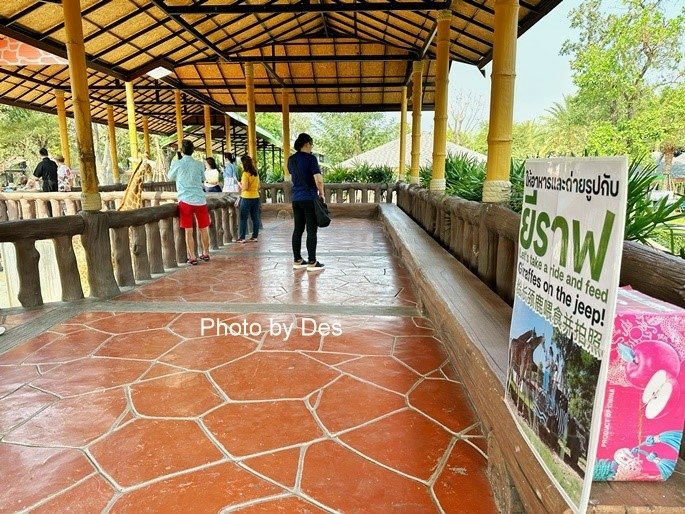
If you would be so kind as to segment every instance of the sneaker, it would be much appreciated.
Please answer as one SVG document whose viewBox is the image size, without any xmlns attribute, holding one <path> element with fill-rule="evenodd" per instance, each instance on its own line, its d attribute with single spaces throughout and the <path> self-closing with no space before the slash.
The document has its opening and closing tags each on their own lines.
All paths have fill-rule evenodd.
<svg viewBox="0 0 685 514">
<path fill-rule="evenodd" d="M 236 242 L 241 244 L 245 244 L 246 242 L 246 240 L 244 239 L 238 239 Z"/>
<path fill-rule="evenodd" d="M 302 259 L 300 259 L 293 262 L 293 269 L 302 269 L 307 268 L 308 265 L 307 262 Z"/>
<path fill-rule="evenodd" d="M 323 271 L 324 267 L 324 264 L 323 264 L 318 261 L 315 261 L 317 262 L 307 264 L 307 271 L 310 272 L 314 272 Z"/>
<path fill-rule="evenodd" d="M 253 237 L 248 241 L 253 242 L 258 242 L 258 239 Z"/>
<path fill-rule="evenodd" d="M 208 261 L 210 260 L 210 256 L 207 254 L 203 254 L 199 256 L 200 259 L 204 261 Z"/>
</svg>

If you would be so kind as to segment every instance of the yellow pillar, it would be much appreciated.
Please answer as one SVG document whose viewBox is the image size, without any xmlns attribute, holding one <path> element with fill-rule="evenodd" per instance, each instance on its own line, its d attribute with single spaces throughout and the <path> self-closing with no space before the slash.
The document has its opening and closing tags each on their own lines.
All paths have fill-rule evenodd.
<svg viewBox="0 0 685 514">
<path fill-rule="evenodd" d="M 212 150 L 211 119 L 211 111 L 210 106 L 204 104 L 204 114 L 205 136 L 205 153 L 206 157 L 210 157 L 213 155 Z"/>
<path fill-rule="evenodd" d="M 69 67 L 72 96 L 72 101 L 79 155 L 80 173 L 82 188 L 81 199 L 83 211 L 99 211 L 102 206 L 99 191 L 91 123 L 91 118 L 87 77 L 87 72 L 81 15 L 80 0 L 62 0 L 65 31 L 65 38 Z"/>
<path fill-rule="evenodd" d="M 138 149 L 137 132 L 134 97 L 133 86 L 132 82 L 125 82 L 126 92 L 126 98 L 128 121 L 128 126 L 130 143 L 131 161 L 131 170 L 135 167 L 133 161 L 138 161 L 139 157 Z"/>
<path fill-rule="evenodd" d="M 148 160 L 151 156 L 150 141 L 148 121 L 148 116 L 142 116 L 143 131 L 144 137 L 144 150 L 146 155 L 147 155 Z"/>
<path fill-rule="evenodd" d="M 60 136 L 60 140 L 61 152 L 67 166 L 71 167 L 70 152 L 68 136 L 67 122 L 64 90 L 55 90 L 56 105 L 58 116 L 58 121 Z"/>
<path fill-rule="evenodd" d="M 283 165 L 284 181 L 290 181 L 291 177 L 287 165 L 288 159 L 290 155 L 290 134 L 289 111 L 289 91 L 283 88 L 282 93 L 282 145 Z"/>
<path fill-rule="evenodd" d="M 245 68 L 247 103 L 248 139 L 248 153 L 252 158 L 255 164 L 257 163 L 257 152 L 256 129 L 255 109 L 254 86 L 254 68 L 252 63 L 245 63 Z"/>
<path fill-rule="evenodd" d="M 509 201 L 511 192 L 510 169 L 512 143 L 513 103 L 515 81 L 516 51 L 519 4 L 517 0 L 496 0 L 495 5 L 493 58 L 488 143 L 488 155 L 486 169 L 486 179 L 483 189 L 483 201 L 493 203 L 505 203 Z"/>
<path fill-rule="evenodd" d="M 398 169 L 399 180 L 404 180 L 406 160 L 406 129 L 407 107 L 407 88 L 406 86 L 402 88 L 401 105 L 400 132 L 399 166 Z"/>
<path fill-rule="evenodd" d="M 448 83 L 449 65 L 450 23 L 452 14 L 450 10 L 443 10 L 438 13 L 438 25 L 436 42 L 437 46 L 436 67 L 436 76 L 434 130 L 434 135 L 432 165 L 432 177 L 429 190 L 443 193 L 446 187 L 445 178 L 445 165 L 447 134 Z"/>
<path fill-rule="evenodd" d="M 183 128 L 182 118 L 181 99 L 181 93 L 179 90 L 175 90 L 175 99 L 176 119 L 177 141 L 177 149 L 180 153 L 181 149 L 181 145 L 184 137 Z"/>
<path fill-rule="evenodd" d="M 118 162 L 116 139 L 116 131 L 113 106 L 109 105 L 107 107 L 108 126 L 109 138 L 109 147 L 112 166 L 113 183 L 120 183 L 120 178 Z"/>
<path fill-rule="evenodd" d="M 423 64 L 422 60 L 413 62 L 412 77 L 412 139 L 411 162 L 411 170 L 410 183 L 419 185 L 420 181 L 419 175 L 420 169 L 421 122 L 422 102 L 422 84 Z"/>
<path fill-rule="evenodd" d="M 225 151 L 232 153 L 231 128 L 231 120 L 229 116 L 225 114 Z"/>
</svg>

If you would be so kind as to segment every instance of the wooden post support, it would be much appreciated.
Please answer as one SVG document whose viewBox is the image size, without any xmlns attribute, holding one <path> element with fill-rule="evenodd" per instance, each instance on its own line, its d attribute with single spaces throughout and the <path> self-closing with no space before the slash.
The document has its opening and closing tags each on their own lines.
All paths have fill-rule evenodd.
<svg viewBox="0 0 685 514">
<path fill-rule="evenodd" d="M 139 159 L 136 119 L 133 83 L 131 82 L 125 82 L 126 95 L 127 115 L 129 135 L 131 159 L 130 170 L 135 169 L 135 165 Z"/>
<path fill-rule="evenodd" d="M 282 139 L 283 171 L 284 181 L 291 181 L 291 177 L 287 165 L 288 159 L 290 155 L 290 132 L 289 109 L 289 91 L 286 89 L 282 89 L 282 132 L 283 136 Z"/>
<path fill-rule="evenodd" d="M 175 98 L 175 106 L 176 120 L 177 142 L 177 151 L 181 152 L 181 145 L 184 138 L 183 126 L 182 117 L 182 113 L 181 94 L 180 90 L 174 90 Z"/>
<path fill-rule="evenodd" d="M 210 219 L 211 221 L 209 229 L 210 249 L 215 250 L 219 250 L 217 227 L 217 221 L 216 210 L 210 210 Z"/>
<path fill-rule="evenodd" d="M 483 189 L 483 202 L 498 203 L 508 203 L 511 193 L 510 176 L 513 116 L 513 99 L 515 82 L 516 52 L 519 4 L 518 0 L 495 0 L 493 59 L 488 142 L 488 155 L 486 167 L 486 178 Z"/>
<path fill-rule="evenodd" d="M 414 61 L 412 71 L 412 139 L 411 162 L 411 170 L 410 183 L 415 184 L 419 184 L 420 160 L 421 129 L 422 96 L 423 92 L 422 89 L 423 61 Z"/>
<path fill-rule="evenodd" d="M 91 114 L 89 100 L 87 73 L 81 16 L 81 5 L 79 0 L 62 0 L 65 34 L 65 42 L 67 51 L 72 95 L 72 105 L 76 130 L 77 144 L 79 151 L 80 173 L 82 192 L 82 210 L 87 211 L 99 211 L 101 206 L 91 125 Z"/>
<path fill-rule="evenodd" d="M 233 152 L 232 146 L 231 133 L 231 120 L 230 116 L 226 115 L 224 116 L 225 134 L 225 152 L 229 153 Z"/>
<path fill-rule="evenodd" d="M 132 239 L 132 248 L 134 275 L 136 280 L 149 280 L 152 278 L 148 256 L 147 247 L 147 238 L 145 226 L 136 226 L 131 227 Z"/>
<path fill-rule="evenodd" d="M 54 248 L 59 272 L 62 291 L 62 301 L 73 301 L 83 299 L 84 295 L 81 283 L 76 257 L 73 248 L 71 236 L 61 236 L 53 239 Z"/>
<path fill-rule="evenodd" d="M 429 190 L 437 192 L 444 192 L 446 187 L 445 176 L 445 166 L 447 135 L 448 82 L 449 66 L 450 24 L 452 15 L 451 10 L 443 10 L 438 13 L 438 25 L 436 42 L 437 46 L 437 61 L 436 72 L 434 132 L 432 167 L 432 177 Z"/>
<path fill-rule="evenodd" d="M 120 183 L 120 176 L 117 152 L 116 133 L 116 129 L 114 117 L 114 110 L 112 105 L 108 105 L 107 108 L 108 128 L 109 138 L 109 146 L 113 183 Z"/>
<path fill-rule="evenodd" d="M 404 180 L 405 176 L 406 158 L 406 129 L 407 107 L 407 88 L 406 86 L 402 88 L 401 107 L 400 130 L 399 164 L 398 169 L 399 180 Z"/>
<path fill-rule="evenodd" d="M 71 167 L 70 149 L 69 145 L 65 99 L 64 90 L 56 90 L 54 91 L 58 116 L 58 121 L 60 137 L 60 146 L 62 155 L 67 166 Z"/>
<path fill-rule="evenodd" d="M 209 105 L 204 105 L 204 119 L 205 141 L 205 153 L 206 157 L 211 157 L 213 154 L 212 148 L 211 119 L 211 109 Z"/>
<path fill-rule="evenodd" d="M 174 238 L 176 250 L 176 258 L 178 264 L 182 264 L 186 263 L 188 257 L 187 252 L 187 248 L 185 240 L 185 234 L 184 229 L 180 228 L 179 223 L 179 219 L 175 217 L 173 220 L 173 224 Z"/>
<path fill-rule="evenodd" d="M 173 218 L 166 218 L 160 221 L 161 238 L 162 254 L 164 267 L 169 269 L 176 268 L 178 264 L 176 256 L 176 250 L 174 242 Z"/>
<path fill-rule="evenodd" d="M 143 131 L 144 141 L 144 151 L 148 159 L 151 157 L 150 137 L 149 132 L 148 120 L 148 116 L 143 115 L 142 118 Z"/>
<path fill-rule="evenodd" d="M 40 282 L 39 265 L 40 254 L 35 247 L 35 239 L 23 239 L 15 242 L 17 268 L 20 286 L 19 285 L 18 299 L 24 308 L 30 308 L 39 306 L 43 304 Z"/>
<path fill-rule="evenodd" d="M 117 282 L 120 287 L 131 286 L 136 286 L 131 258 L 129 230 L 129 227 L 122 227 L 111 230 L 113 251 L 114 271 Z"/>
<path fill-rule="evenodd" d="M 78 213 L 84 218 L 85 230 L 81 237 L 82 244 L 85 250 L 91 296 L 98 298 L 109 298 L 120 293 L 114 275 L 112 261 L 108 219 L 106 213 L 97 213 L 82 211 Z"/>
<path fill-rule="evenodd" d="M 152 222 L 145 225 L 147 240 L 147 247 L 150 271 L 153 274 L 163 274 L 165 270 L 164 269 L 160 228 L 158 222 Z"/>
<path fill-rule="evenodd" d="M 246 83 L 247 104 L 248 138 L 248 154 L 253 160 L 256 166 L 258 157 L 257 152 L 256 129 L 255 108 L 254 85 L 254 68 L 252 63 L 245 63 L 244 68 Z"/>
</svg>

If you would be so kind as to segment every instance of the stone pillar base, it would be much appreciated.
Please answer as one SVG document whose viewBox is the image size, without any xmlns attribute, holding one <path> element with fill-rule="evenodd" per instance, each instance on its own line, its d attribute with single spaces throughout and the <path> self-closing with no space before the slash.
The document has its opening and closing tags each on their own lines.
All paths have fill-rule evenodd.
<svg viewBox="0 0 685 514">
<path fill-rule="evenodd" d="M 102 201 L 101 196 L 99 192 L 95 193 L 89 193 L 81 192 L 81 203 L 83 211 L 96 212 L 102 210 Z"/>
<path fill-rule="evenodd" d="M 493 181 L 485 180 L 483 188 L 483 197 L 482 201 L 485 203 L 508 203 L 511 197 L 511 182 L 504 180 L 491 180 Z"/>
<path fill-rule="evenodd" d="M 420 177 L 418 176 L 410 176 L 410 184 L 419 184 L 420 182 Z"/>
<path fill-rule="evenodd" d="M 444 179 L 431 179 L 429 187 L 430 191 L 440 192 L 444 192 L 446 188 L 446 180 Z"/>
</svg>

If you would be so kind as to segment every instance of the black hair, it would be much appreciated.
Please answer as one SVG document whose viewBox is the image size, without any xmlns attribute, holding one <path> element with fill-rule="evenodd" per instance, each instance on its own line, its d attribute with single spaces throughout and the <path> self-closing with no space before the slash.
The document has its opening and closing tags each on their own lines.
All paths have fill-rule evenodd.
<svg viewBox="0 0 685 514">
<path fill-rule="evenodd" d="M 225 152 L 225 156 L 228 161 L 232 163 L 235 163 L 236 159 L 235 157 L 231 152 L 227 152 L 226 154 Z"/>
<path fill-rule="evenodd" d="M 311 136 L 305 133 L 300 133 L 294 143 L 294 147 L 296 151 L 300 151 L 305 144 L 309 143 L 313 143 L 313 140 Z"/>
<path fill-rule="evenodd" d="M 48 155 L 48 150 L 45 148 L 40 148 L 39 150 L 39 154 L 44 157 L 47 157 Z"/>
<path fill-rule="evenodd" d="M 210 156 L 211 157 L 206 157 L 206 161 L 209 165 L 212 170 L 218 169 L 217 166 L 216 162 L 214 158 Z"/>
<path fill-rule="evenodd" d="M 242 155 L 241 160 L 243 170 L 253 176 L 258 176 L 258 173 L 256 169 L 252 158 L 248 155 Z"/>
<path fill-rule="evenodd" d="M 191 156 L 193 154 L 194 150 L 194 146 L 192 142 L 190 140 L 184 139 L 182 142 L 182 153 L 185 155 Z"/>
</svg>

